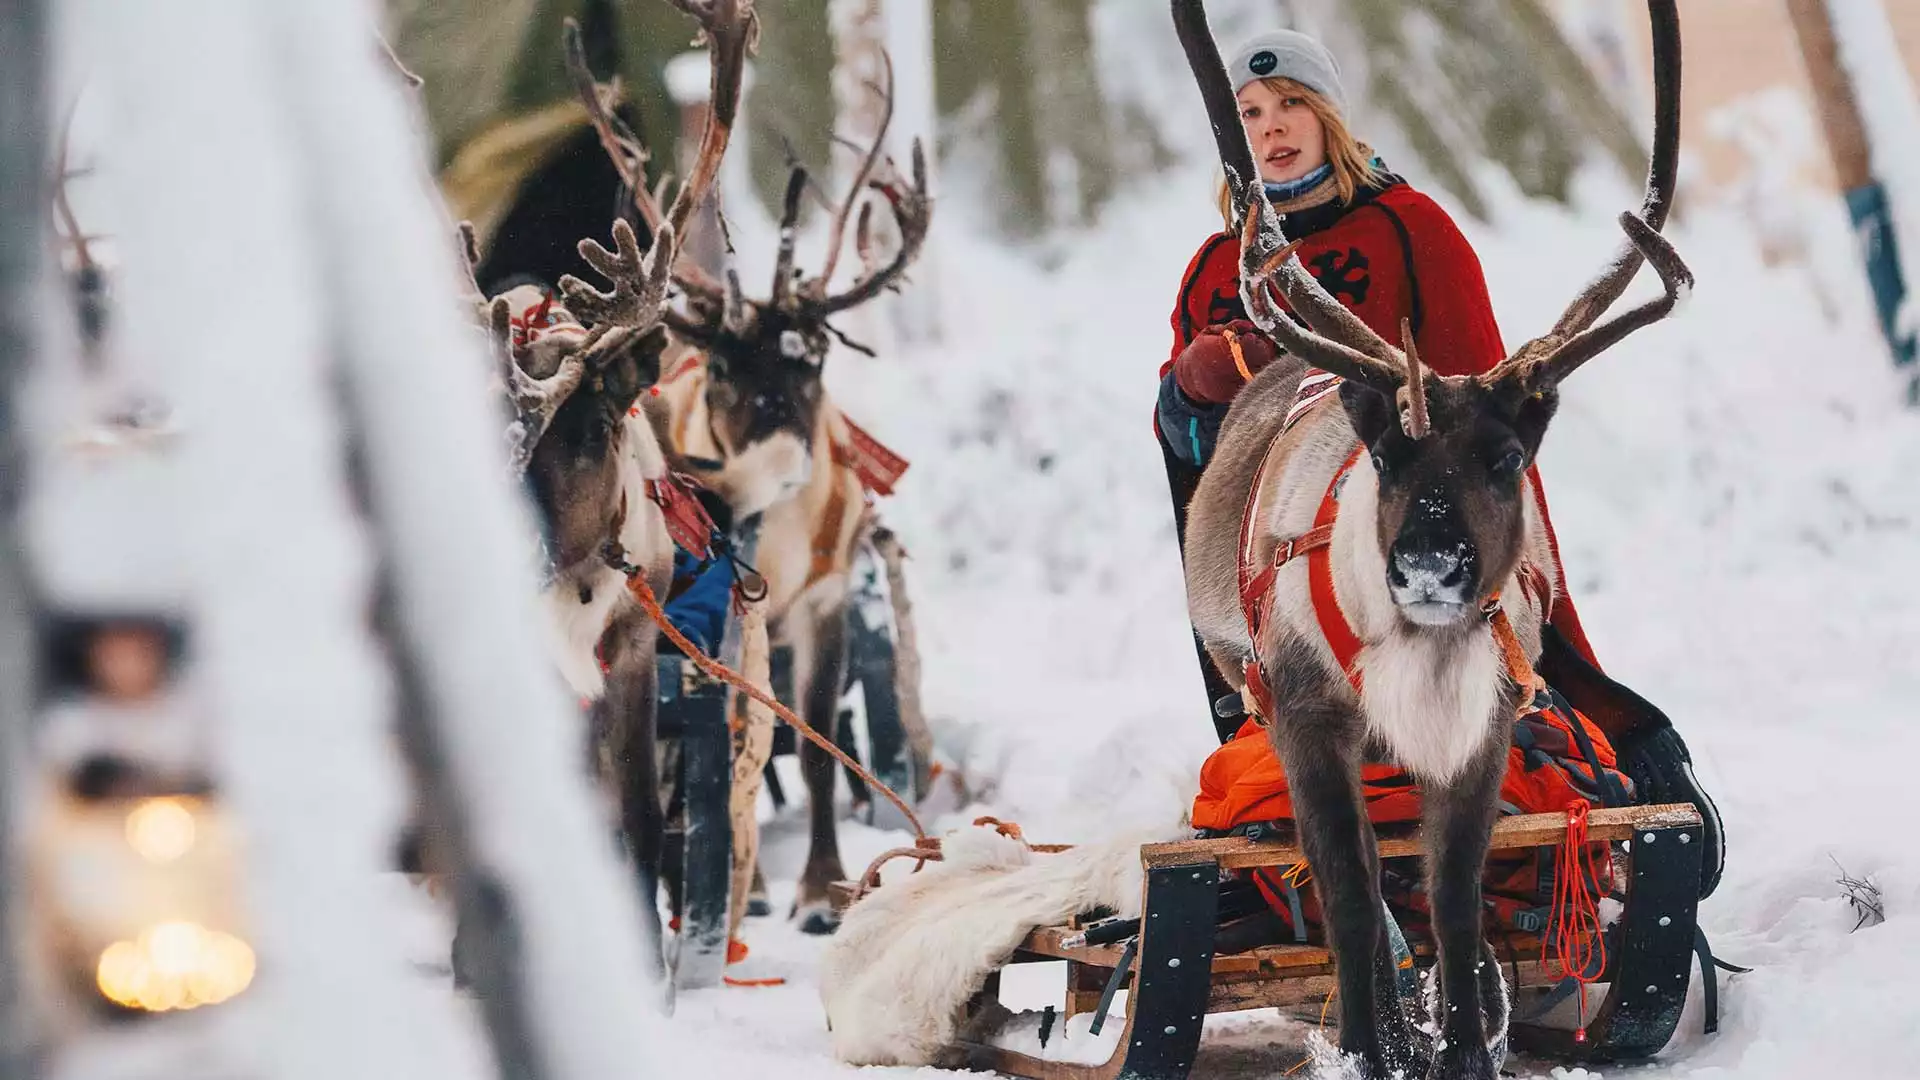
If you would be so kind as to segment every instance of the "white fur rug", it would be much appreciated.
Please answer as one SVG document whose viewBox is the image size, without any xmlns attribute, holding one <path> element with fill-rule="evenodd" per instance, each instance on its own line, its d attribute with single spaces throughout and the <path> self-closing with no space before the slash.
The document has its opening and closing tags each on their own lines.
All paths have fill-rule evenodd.
<svg viewBox="0 0 1920 1080">
<path fill-rule="evenodd" d="M 857 1065 L 929 1065 L 954 1038 L 966 1003 L 1033 927 L 1060 923 L 1080 912 L 1102 905 L 1130 918 L 1140 915 L 1142 873 L 1138 851 L 1140 844 L 1179 838 L 1184 831 L 1167 827 L 1053 854 L 1038 854 L 986 827 L 970 827 L 943 837 L 944 860 L 911 875 L 900 874 L 849 909 L 823 957 L 820 984 L 836 1058 Z"/>
</svg>

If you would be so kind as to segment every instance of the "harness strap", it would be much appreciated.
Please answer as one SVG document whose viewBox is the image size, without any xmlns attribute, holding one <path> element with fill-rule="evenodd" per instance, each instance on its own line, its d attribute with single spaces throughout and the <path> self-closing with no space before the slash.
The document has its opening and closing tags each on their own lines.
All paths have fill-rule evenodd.
<svg viewBox="0 0 1920 1080">
<path fill-rule="evenodd" d="M 1117 993 L 1133 974 L 1132 969 L 1137 954 L 1140 938 L 1136 935 L 1128 939 L 1104 989 L 1090 1024 L 1089 1035 L 1097 1035 L 1101 1032 Z"/>
<path fill-rule="evenodd" d="M 1717 968 L 1733 974 L 1748 973 L 1753 969 L 1729 963 L 1714 956 L 1704 930 L 1696 925 L 1694 940 L 1694 951 L 1699 963 L 1703 981 L 1703 1029 L 1705 1034 L 1714 1034 L 1719 1024 Z"/>
<path fill-rule="evenodd" d="M 1357 446 L 1329 484 L 1316 517 L 1314 533 L 1324 529 L 1327 539 L 1308 550 L 1310 594 L 1317 621 L 1340 669 L 1346 674 L 1356 693 L 1362 692 L 1362 677 L 1357 663 L 1363 644 L 1353 629 L 1339 603 L 1334 583 L 1330 541 L 1339 506 L 1338 497 L 1342 483 L 1361 456 L 1362 450 Z"/>
</svg>

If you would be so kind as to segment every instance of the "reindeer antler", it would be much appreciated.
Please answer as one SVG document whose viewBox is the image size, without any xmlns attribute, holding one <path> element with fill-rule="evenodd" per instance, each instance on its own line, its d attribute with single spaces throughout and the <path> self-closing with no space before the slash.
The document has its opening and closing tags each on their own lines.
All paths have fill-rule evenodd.
<svg viewBox="0 0 1920 1080">
<path fill-rule="evenodd" d="M 575 276 L 564 275 L 558 284 L 569 311 L 590 329 L 581 351 L 587 351 L 616 330 L 642 331 L 660 321 L 676 239 L 671 224 L 664 224 L 655 237 L 650 259 L 641 253 L 632 226 L 624 220 L 614 220 L 612 231 L 615 248 L 611 252 L 590 238 L 578 242 L 579 254 L 592 268 L 613 283 L 612 292 L 602 292 Z"/>
<path fill-rule="evenodd" d="M 1642 258 L 1652 265 L 1663 283 L 1663 294 L 1601 324 L 1587 328 L 1564 342 L 1552 334 L 1529 343 L 1479 379 L 1488 385 L 1514 378 L 1530 392 L 1538 392 L 1558 384 L 1585 363 L 1635 331 L 1663 319 L 1674 310 L 1693 285 L 1694 277 L 1670 243 L 1637 214 L 1624 211 L 1618 219 L 1634 250 L 1636 263 Z"/>
<path fill-rule="evenodd" d="M 808 174 L 804 167 L 795 165 L 791 170 L 783 202 L 783 211 L 778 230 L 779 244 L 769 302 L 776 307 L 786 306 L 793 291 L 794 264 L 797 245 L 797 225 L 803 197 L 808 183 Z"/>
<path fill-rule="evenodd" d="M 1516 377 L 1533 392 L 1555 385 L 1588 360 L 1637 330 L 1669 315 L 1694 279 L 1674 249 L 1659 233 L 1672 202 L 1679 145 L 1681 52 L 1676 0 L 1648 0 L 1654 55 L 1655 109 L 1654 143 L 1640 214 L 1623 213 L 1619 220 L 1629 242 L 1576 297 L 1547 334 L 1528 342 L 1481 379 L 1487 384 Z M 1593 325 L 1624 292 L 1644 261 L 1652 263 L 1663 284 L 1664 294 L 1602 324 Z"/>
<path fill-rule="evenodd" d="M 1680 129 L 1682 55 L 1676 0 L 1648 0 L 1652 43 L 1655 92 L 1654 139 L 1640 217 L 1655 233 L 1662 229 L 1671 206 L 1676 179 Z M 1576 297 L 1553 327 L 1551 334 L 1564 339 L 1591 326 L 1624 292 L 1641 265 L 1642 250 L 1630 240 L 1602 272 Z"/>
<path fill-rule="evenodd" d="M 1426 369 L 1418 355 L 1410 321 L 1403 317 L 1401 324 L 1402 351 L 1406 364 L 1406 381 L 1402 390 L 1405 400 L 1402 423 L 1408 437 L 1415 440 L 1424 439 L 1431 429 L 1425 390 Z"/>
<path fill-rule="evenodd" d="M 525 350 L 516 347 L 513 340 L 511 303 L 502 296 L 492 300 L 488 310 L 488 335 L 495 354 L 496 367 L 515 418 L 507 430 L 509 467 L 514 476 L 524 473 L 536 447 L 559 409 L 581 384 L 589 366 L 583 350 L 567 352 L 552 375 L 536 377 L 528 373 L 521 364 Z"/>
<path fill-rule="evenodd" d="M 671 0 L 674 6 L 693 17 L 702 27 L 698 40 L 705 43 L 712 57 L 709 106 L 703 136 L 695 162 L 666 219 L 676 233 L 684 235 L 687 221 L 699 202 L 704 201 L 717 175 L 737 114 L 747 54 L 757 50 L 760 27 L 753 0 Z"/>
<path fill-rule="evenodd" d="M 911 148 L 911 183 L 903 185 L 891 168 L 887 177 L 867 180 L 868 186 L 882 197 L 893 214 L 900 240 L 892 257 L 884 264 L 866 274 L 846 291 L 836 295 L 827 293 L 828 282 L 824 276 L 817 280 L 819 299 L 803 295 L 802 304 L 815 319 L 822 319 L 865 303 L 896 284 L 923 248 L 931 222 L 932 202 L 928 187 L 924 145 L 916 137 Z"/>
<path fill-rule="evenodd" d="M 613 112 L 608 99 L 586 65 L 579 27 L 572 18 L 565 21 L 563 37 L 567 69 L 604 149 L 630 191 L 637 210 L 654 234 L 668 227 L 674 235 L 684 236 L 692 213 L 706 199 L 717 175 L 736 118 L 747 55 L 758 47 L 759 23 L 753 0 L 671 0 L 676 7 L 694 17 L 701 27 L 698 39 L 707 46 L 712 60 L 709 107 L 698 153 L 690 173 L 667 212 L 660 211 L 658 193 L 648 190 L 643 167 L 648 158 L 644 145 Z M 673 281 L 690 294 L 719 304 L 725 287 L 699 267 L 683 260 L 672 268 Z"/>
<path fill-rule="evenodd" d="M 879 128 L 862 158 L 845 198 L 837 210 L 830 230 L 825 264 L 819 278 L 823 289 L 830 283 L 837 268 L 848 220 L 882 153 L 895 111 L 895 86 L 894 71 L 889 51 L 880 49 L 884 85 L 866 84 L 881 98 L 882 112 Z M 870 219 L 863 207 L 860 227 L 865 228 Z"/>
</svg>

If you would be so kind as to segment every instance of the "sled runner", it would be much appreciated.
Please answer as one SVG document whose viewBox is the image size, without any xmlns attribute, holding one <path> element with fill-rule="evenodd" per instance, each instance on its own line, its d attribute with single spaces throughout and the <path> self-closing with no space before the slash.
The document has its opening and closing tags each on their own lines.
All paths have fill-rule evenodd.
<svg viewBox="0 0 1920 1080">
<path fill-rule="evenodd" d="M 659 680 L 659 736 L 670 760 L 663 867 L 678 933 L 667 956 L 676 990 L 719 986 L 728 953 L 732 834 L 730 816 L 732 738 L 728 723 L 729 687 L 701 672 L 680 655 L 661 655 L 657 661 Z"/>
<path fill-rule="evenodd" d="M 1209 1014 L 1326 1003 L 1335 989 L 1332 956 L 1317 944 L 1265 944 L 1248 947 L 1234 939 L 1242 917 L 1260 908 L 1235 872 L 1303 865 L 1304 854 L 1291 836 L 1275 834 L 1256 839 L 1238 836 L 1142 846 L 1143 916 L 1137 920 L 1083 918 L 1033 929 L 1005 963 L 1067 961 L 1065 1017 L 1093 1012 L 1097 1030 L 1109 1021 L 1121 1024 L 1117 1047 L 1103 1065 L 1048 1060 L 975 1041 L 954 1044 L 950 1056 L 965 1066 L 1040 1080 L 1108 1080 L 1117 1076 L 1177 1080 L 1189 1074 L 1199 1046 L 1203 1018 Z M 1566 1001 L 1565 985 L 1545 948 L 1548 932 L 1506 931 L 1491 940 L 1513 992 L 1510 1044 L 1521 1051 L 1569 1061 L 1600 1062 L 1643 1059 L 1661 1050 L 1678 1025 L 1700 939 L 1695 925 L 1705 839 L 1701 813 L 1689 803 L 1595 809 L 1586 816 L 1587 840 L 1608 843 L 1615 861 L 1621 911 L 1604 932 L 1606 965 L 1592 984 L 1583 1032 L 1574 1021 L 1549 1022 Z M 1568 820 L 1562 813 L 1504 817 L 1493 829 L 1494 853 L 1554 847 L 1566 839 Z M 1382 859 L 1422 854 L 1418 836 L 1408 827 L 1383 826 L 1376 830 Z M 968 1005 L 969 1020 L 998 1008 L 999 971 L 995 971 Z M 865 881 L 838 886 L 835 900 L 844 909 L 877 884 L 877 865 Z M 1404 967 L 1424 968 L 1434 961 L 1430 944 L 1414 937 Z M 1130 990 L 1123 1015 L 1105 1016 L 1120 989 Z"/>
</svg>

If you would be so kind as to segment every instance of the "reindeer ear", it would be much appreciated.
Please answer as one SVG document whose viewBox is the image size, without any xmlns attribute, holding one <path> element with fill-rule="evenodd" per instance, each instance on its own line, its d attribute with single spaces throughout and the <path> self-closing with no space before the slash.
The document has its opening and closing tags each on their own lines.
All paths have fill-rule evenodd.
<svg viewBox="0 0 1920 1080">
<path fill-rule="evenodd" d="M 1381 442 L 1400 430 L 1399 412 L 1395 402 L 1369 385 L 1352 380 L 1346 380 L 1341 384 L 1340 397 L 1356 435 L 1364 446 L 1377 458 L 1381 452 Z"/>
<path fill-rule="evenodd" d="M 1549 424 L 1558 409 L 1558 389 L 1550 386 L 1530 393 L 1516 385 L 1508 401 L 1503 403 L 1516 436 L 1525 449 L 1529 460 L 1533 459 L 1537 453 Z"/>
</svg>

